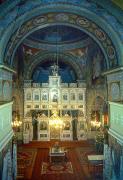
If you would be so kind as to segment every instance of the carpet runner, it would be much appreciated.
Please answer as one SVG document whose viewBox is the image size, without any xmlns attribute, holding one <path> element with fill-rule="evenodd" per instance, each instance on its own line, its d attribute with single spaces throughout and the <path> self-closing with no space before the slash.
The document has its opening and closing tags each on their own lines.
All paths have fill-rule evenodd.
<svg viewBox="0 0 123 180">
<path fill-rule="evenodd" d="M 68 173 L 73 174 L 72 162 L 71 164 L 71 162 L 61 163 L 55 163 L 43 162 L 42 165 L 41 174 L 62 174 L 60 173 L 64 174 L 62 173 Z"/>
</svg>

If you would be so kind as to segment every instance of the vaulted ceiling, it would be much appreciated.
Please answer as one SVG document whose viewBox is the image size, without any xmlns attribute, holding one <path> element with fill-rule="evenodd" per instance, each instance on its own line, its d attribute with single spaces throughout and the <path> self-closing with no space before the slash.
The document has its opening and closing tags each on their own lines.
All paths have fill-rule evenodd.
<svg viewBox="0 0 123 180">
<path fill-rule="evenodd" d="M 61 44 L 66 43 L 71 43 L 76 42 L 78 41 L 87 39 L 88 35 L 80 30 L 73 27 L 71 27 L 63 25 L 52 25 L 54 26 L 49 26 L 42 29 L 36 31 L 26 38 L 29 40 L 31 40 L 37 42 L 52 44 L 63 43 Z"/>
</svg>

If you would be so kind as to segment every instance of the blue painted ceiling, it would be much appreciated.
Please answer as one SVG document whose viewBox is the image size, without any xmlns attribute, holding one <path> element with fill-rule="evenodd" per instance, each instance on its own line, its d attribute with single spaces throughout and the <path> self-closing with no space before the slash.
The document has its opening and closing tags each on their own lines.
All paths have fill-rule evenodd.
<svg viewBox="0 0 123 180">
<path fill-rule="evenodd" d="M 30 39 L 34 41 L 46 43 L 53 44 L 60 43 L 58 44 L 65 43 L 70 43 L 75 42 L 77 41 L 86 39 L 89 36 L 80 30 L 73 27 L 66 26 L 62 25 L 52 25 L 54 26 L 46 27 L 44 28 L 36 31 L 29 36 L 28 35 L 28 39 Z"/>
<path fill-rule="evenodd" d="M 32 77 L 33 82 L 39 83 L 43 83 L 48 82 L 49 76 L 50 74 L 51 76 L 51 66 L 53 66 L 53 62 L 52 62 L 48 60 L 46 60 L 46 62 L 42 64 L 42 63 L 35 68 L 33 72 Z M 77 77 L 74 71 L 71 66 L 60 61 L 58 64 L 59 66 L 58 74 L 61 76 L 61 79 L 63 83 L 69 83 L 76 82 Z M 54 62 L 55 64 L 55 61 Z"/>
</svg>

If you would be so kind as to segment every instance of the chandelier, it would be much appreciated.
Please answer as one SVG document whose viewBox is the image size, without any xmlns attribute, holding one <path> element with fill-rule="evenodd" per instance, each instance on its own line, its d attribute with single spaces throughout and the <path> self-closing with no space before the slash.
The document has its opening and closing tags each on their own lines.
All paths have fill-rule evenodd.
<svg viewBox="0 0 123 180">
<path fill-rule="evenodd" d="M 54 111 L 52 116 L 51 116 L 49 120 L 49 124 L 51 128 L 53 127 L 57 129 L 61 129 L 64 125 L 63 120 L 58 116 L 58 112 L 56 111 Z"/>
<path fill-rule="evenodd" d="M 96 128 L 96 129 L 101 127 L 101 121 L 99 121 L 99 119 L 97 117 L 97 111 L 95 110 L 93 115 L 91 115 L 91 119 L 92 117 L 91 122 L 91 126 Z"/>
<path fill-rule="evenodd" d="M 21 126 L 22 123 L 23 122 L 19 120 L 17 114 L 14 119 L 11 124 L 12 124 L 13 129 L 14 128 L 17 128 Z"/>
<path fill-rule="evenodd" d="M 101 126 L 101 122 L 96 120 L 95 118 L 95 120 L 91 120 L 91 124 L 94 128 L 95 127 L 99 128 Z"/>
</svg>

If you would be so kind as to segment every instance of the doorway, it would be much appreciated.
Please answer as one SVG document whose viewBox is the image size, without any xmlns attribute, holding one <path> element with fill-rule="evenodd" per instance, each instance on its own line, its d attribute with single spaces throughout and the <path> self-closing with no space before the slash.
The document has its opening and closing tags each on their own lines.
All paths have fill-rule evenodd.
<svg viewBox="0 0 123 180">
<path fill-rule="evenodd" d="M 55 139 L 60 140 L 60 128 L 59 127 L 57 128 L 52 126 L 51 128 L 50 126 L 50 138 L 51 140 Z"/>
</svg>

